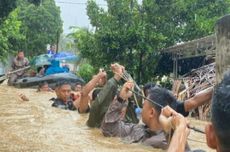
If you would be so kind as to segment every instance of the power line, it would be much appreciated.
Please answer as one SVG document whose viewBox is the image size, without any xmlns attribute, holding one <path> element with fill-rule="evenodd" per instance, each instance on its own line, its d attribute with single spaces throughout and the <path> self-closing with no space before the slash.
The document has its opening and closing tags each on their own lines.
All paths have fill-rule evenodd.
<svg viewBox="0 0 230 152">
<path fill-rule="evenodd" d="M 56 3 L 68 4 L 81 5 L 87 5 L 87 3 L 81 2 L 70 2 L 60 1 L 56 1 Z M 158 6 L 163 7 L 169 7 L 176 6 L 180 3 L 182 2 L 178 1 L 170 4 L 157 4 Z M 199 6 L 205 6 L 205 4 L 196 3 L 196 2 L 192 5 Z M 103 4 L 101 3 L 96 5 L 103 6 L 107 6 L 107 4 Z M 221 2 L 222 0 L 219 1 Z M 219 2 L 218 0 L 217 2 Z"/>
<path fill-rule="evenodd" d="M 56 3 L 68 4 L 81 5 L 87 5 L 87 3 L 79 2 L 68 2 L 60 1 L 56 1 Z M 108 6 L 105 4 L 98 4 L 96 5 L 103 6 Z"/>
</svg>

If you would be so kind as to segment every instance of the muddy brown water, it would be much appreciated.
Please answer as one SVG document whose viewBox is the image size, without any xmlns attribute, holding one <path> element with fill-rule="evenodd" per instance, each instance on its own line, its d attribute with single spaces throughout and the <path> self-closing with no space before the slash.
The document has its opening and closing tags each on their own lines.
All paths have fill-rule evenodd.
<svg viewBox="0 0 230 152">
<path fill-rule="evenodd" d="M 51 101 L 48 100 L 52 97 L 56 97 L 54 93 L 38 93 L 33 89 L 18 89 L 11 87 L 9 87 L 4 83 L 0 85 L 0 151 L 13 152 L 26 151 L 33 151 L 42 152 L 53 151 L 57 152 L 62 151 L 73 152 L 159 152 L 163 151 L 139 144 L 125 144 L 118 138 L 104 138 L 99 129 L 89 129 L 85 124 L 88 116 L 87 114 L 81 115 L 74 111 L 68 111 L 51 107 Z M 192 149 L 197 148 L 203 149 L 207 151 L 212 151 L 206 147 L 204 135 L 191 131 L 189 138 L 189 144 L 191 145 Z M 193 125 L 194 124 L 203 130 L 205 122 L 191 120 Z M 23 93 L 31 100 L 27 102 L 21 101 L 18 96 L 19 93 Z"/>
</svg>

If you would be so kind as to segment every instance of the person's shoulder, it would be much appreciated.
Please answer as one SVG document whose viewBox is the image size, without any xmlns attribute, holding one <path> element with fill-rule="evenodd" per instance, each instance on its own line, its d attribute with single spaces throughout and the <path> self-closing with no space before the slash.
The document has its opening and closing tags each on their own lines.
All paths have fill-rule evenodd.
<svg viewBox="0 0 230 152">
<path fill-rule="evenodd" d="M 59 105 L 63 105 L 64 104 L 61 100 L 56 98 L 51 98 L 53 99 L 49 99 L 52 101 L 53 101 L 53 102 L 52 106 L 57 107 Z"/>
<path fill-rule="evenodd" d="M 19 58 L 16 56 L 12 58 L 14 59 L 12 60 L 17 60 Z"/>
<path fill-rule="evenodd" d="M 175 110 L 179 113 L 186 117 L 189 115 L 189 114 L 190 113 L 185 111 L 185 107 L 184 106 L 185 102 L 179 101 L 176 102 Z"/>
<path fill-rule="evenodd" d="M 26 62 L 30 62 L 29 61 L 27 57 L 24 57 L 24 59 Z"/>
</svg>

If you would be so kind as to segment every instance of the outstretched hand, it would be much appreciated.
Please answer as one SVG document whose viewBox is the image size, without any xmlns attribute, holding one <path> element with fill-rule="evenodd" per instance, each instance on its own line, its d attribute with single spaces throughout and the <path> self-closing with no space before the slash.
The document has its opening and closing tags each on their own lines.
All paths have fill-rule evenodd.
<svg viewBox="0 0 230 152">
<path fill-rule="evenodd" d="M 161 114 L 159 118 L 159 120 L 164 130 L 164 131 L 168 132 L 172 129 L 183 128 L 187 130 L 189 129 L 187 127 L 189 123 L 186 118 L 185 118 L 180 114 L 173 110 L 171 107 L 167 106 L 162 109 Z"/>
<path fill-rule="evenodd" d="M 99 69 L 99 71 L 97 75 L 101 78 L 99 79 L 103 79 L 107 77 L 107 75 L 106 71 L 102 70 L 104 69 Z"/>
<path fill-rule="evenodd" d="M 120 92 L 119 97 L 123 99 L 124 100 L 126 100 L 132 96 L 132 92 L 130 90 L 134 87 L 134 83 L 129 81 L 130 82 L 126 82 L 123 86 Z"/>
<path fill-rule="evenodd" d="M 112 70 L 114 74 L 114 78 L 119 81 L 122 77 L 123 73 L 125 70 L 124 66 L 121 65 L 117 63 L 113 63 L 115 64 L 111 64 L 111 70 Z"/>
<path fill-rule="evenodd" d="M 29 98 L 24 94 L 21 93 L 18 95 L 21 100 L 24 101 L 29 101 Z"/>
<path fill-rule="evenodd" d="M 174 129 L 174 132 L 170 142 L 170 144 L 168 148 L 168 152 L 183 152 L 185 151 L 185 147 L 188 135 L 189 135 L 189 131 L 190 131 L 187 126 L 188 126 L 188 121 L 182 115 L 178 113 L 168 106 L 167 106 L 162 109 L 161 114 L 159 118 L 159 120 L 165 132 L 169 132 L 172 129 Z"/>
</svg>

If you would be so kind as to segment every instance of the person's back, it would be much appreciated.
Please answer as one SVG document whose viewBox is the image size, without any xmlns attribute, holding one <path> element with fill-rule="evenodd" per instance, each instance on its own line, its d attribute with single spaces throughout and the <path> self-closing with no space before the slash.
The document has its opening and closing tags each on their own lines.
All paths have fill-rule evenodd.
<svg viewBox="0 0 230 152">
<path fill-rule="evenodd" d="M 94 102 L 93 100 L 90 110 L 90 112 L 89 117 L 87 121 L 87 126 L 90 127 L 95 127 L 99 128 L 106 112 L 107 111 L 110 104 L 113 100 L 117 92 L 118 86 L 118 84 L 124 71 L 124 67 L 118 64 L 113 64 L 112 63 L 111 68 L 114 74 L 114 77 L 110 79 L 99 93 L 96 98 Z"/>
<path fill-rule="evenodd" d="M 109 106 L 116 94 L 118 85 L 117 81 L 113 78 L 111 78 L 99 93 L 96 98 L 92 103 L 89 116 L 87 123 L 88 126 L 91 127 L 100 127 L 101 123 L 106 112 Z"/>
<path fill-rule="evenodd" d="M 172 94 L 171 94 L 165 89 L 157 87 L 150 90 L 149 89 L 148 100 L 145 100 L 143 107 L 142 116 L 142 121 L 147 126 L 141 125 L 143 124 L 126 123 L 123 121 L 123 117 L 121 115 L 121 111 L 123 107 L 127 107 L 127 101 L 130 95 L 129 91 L 130 89 L 127 82 L 121 90 L 119 95 L 111 104 L 105 116 L 101 126 L 102 132 L 104 136 L 115 136 L 122 137 L 127 142 L 131 143 L 140 142 L 146 145 L 153 146 L 151 147 L 165 149 L 169 146 L 168 145 L 167 140 L 162 128 L 158 121 L 161 109 L 162 108 L 157 106 L 160 105 L 165 106 L 172 102 L 176 101 Z M 126 89 L 126 94 L 125 92 Z"/>
</svg>

